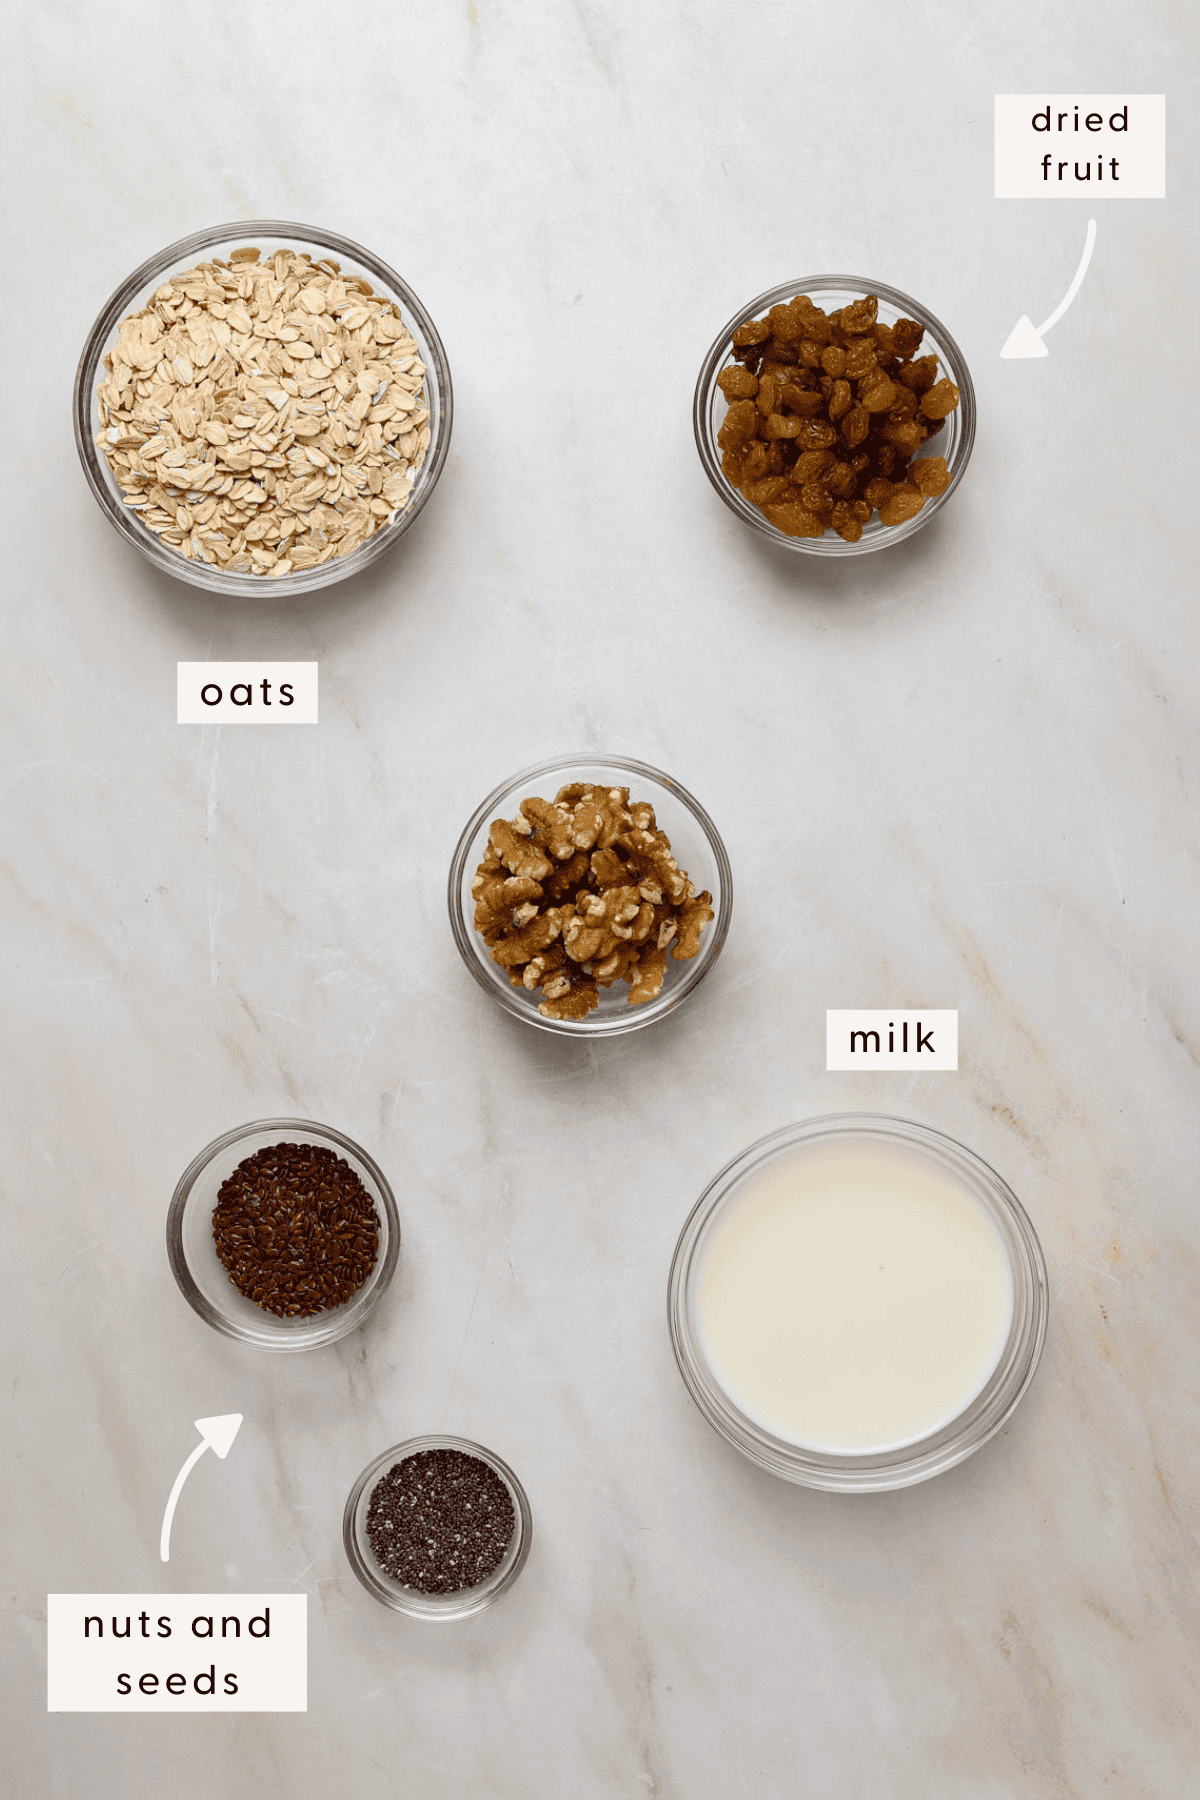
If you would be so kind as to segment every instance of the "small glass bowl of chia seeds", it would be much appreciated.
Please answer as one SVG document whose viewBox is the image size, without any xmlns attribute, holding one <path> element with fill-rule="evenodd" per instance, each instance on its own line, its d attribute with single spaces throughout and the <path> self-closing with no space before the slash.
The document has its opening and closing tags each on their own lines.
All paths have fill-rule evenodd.
<svg viewBox="0 0 1200 1800">
<path fill-rule="evenodd" d="M 225 1335 L 259 1349 L 284 1352 L 304 1351 L 334 1342 L 364 1323 L 386 1292 L 398 1262 L 400 1243 L 399 1217 L 390 1184 L 369 1153 L 334 1128 L 309 1121 L 285 1118 L 257 1121 L 229 1131 L 202 1150 L 181 1176 L 167 1213 L 167 1255 L 180 1292 L 205 1322 Z"/>
<path fill-rule="evenodd" d="M 526 1562 L 533 1536 L 529 1499 L 515 1474 L 495 1453 L 467 1439 L 427 1434 L 382 1452 L 358 1477 L 348 1497 L 343 1516 L 343 1543 L 349 1563 L 363 1586 L 381 1603 L 414 1618 L 440 1622 L 465 1618 L 488 1607 L 512 1586 Z"/>
</svg>

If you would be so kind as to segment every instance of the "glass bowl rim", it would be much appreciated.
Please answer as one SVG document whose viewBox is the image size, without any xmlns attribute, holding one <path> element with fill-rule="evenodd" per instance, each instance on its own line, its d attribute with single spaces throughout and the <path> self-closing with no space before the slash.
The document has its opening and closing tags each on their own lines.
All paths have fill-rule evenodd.
<svg viewBox="0 0 1200 1800">
<path fill-rule="evenodd" d="M 950 1469 L 980 1449 L 1008 1422 L 1036 1375 L 1047 1333 L 1049 1297 L 1047 1269 L 1038 1236 L 1021 1202 L 994 1168 L 960 1141 L 935 1128 L 893 1115 L 857 1111 L 817 1115 L 790 1123 L 752 1142 L 710 1180 L 687 1215 L 673 1254 L 667 1286 L 668 1329 L 675 1358 L 686 1389 L 709 1425 L 754 1464 L 798 1485 L 834 1492 L 886 1492 L 913 1485 Z M 749 1175 L 801 1143 L 863 1135 L 901 1142 L 924 1153 L 943 1167 L 964 1165 L 983 1190 L 991 1215 L 1010 1226 L 1003 1234 L 1014 1285 L 1014 1316 L 1006 1346 L 980 1394 L 943 1427 L 900 1449 L 873 1453 L 829 1453 L 806 1449 L 779 1437 L 746 1416 L 725 1393 L 709 1367 L 690 1316 L 688 1288 L 695 1258 L 706 1226 Z M 1013 1241 L 1020 1247 L 1021 1261 L 1013 1254 Z"/>
<path fill-rule="evenodd" d="M 496 786 L 475 809 L 459 837 L 451 862 L 447 885 L 447 900 L 452 933 L 464 964 L 484 991 L 512 1016 L 536 1028 L 575 1039 L 617 1036 L 652 1024 L 676 1008 L 694 992 L 716 962 L 725 943 L 732 919 L 734 900 L 732 872 L 724 842 L 708 811 L 682 783 L 649 763 L 614 753 L 583 753 L 552 756 L 520 770 Z M 473 841 L 501 801 L 521 784 L 574 767 L 613 769 L 649 780 L 676 797 L 694 818 L 713 856 L 720 885 L 720 905 L 702 937 L 691 980 L 664 998 L 664 994 L 644 1006 L 626 1008 L 632 1017 L 616 1014 L 601 1020 L 593 1014 L 579 1021 L 549 1019 L 516 998 L 515 991 L 491 978 L 474 949 L 475 929 L 463 910 L 463 881 Z"/>
<path fill-rule="evenodd" d="M 253 219 L 213 225 L 188 235 L 146 258 L 109 296 L 89 330 L 75 372 L 72 406 L 74 438 L 86 481 L 101 510 L 120 536 L 152 565 L 188 585 L 207 591 L 256 598 L 265 595 L 289 597 L 320 591 L 358 573 L 395 545 L 425 506 L 444 469 L 452 432 L 454 409 L 452 379 L 445 346 L 428 311 L 407 282 L 379 256 L 341 234 L 291 220 Z M 200 564 L 164 548 L 112 493 L 100 468 L 100 454 L 95 443 L 95 390 L 104 350 L 132 302 L 157 277 L 156 286 L 173 264 L 239 240 L 249 244 L 255 237 L 274 238 L 339 254 L 368 269 L 415 322 L 429 349 L 425 381 L 436 389 L 440 424 L 415 478 L 412 498 L 391 524 L 374 534 L 348 556 L 278 578 L 218 571 L 215 565 Z"/>
<path fill-rule="evenodd" d="M 710 484 L 737 518 L 777 545 L 804 554 L 833 557 L 871 553 L 906 540 L 928 523 L 957 489 L 969 463 L 974 446 L 977 410 L 974 385 L 962 348 L 929 307 L 886 283 L 852 275 L 828 273 L 801 277 L 766 290 L 736 312 L 713 342 L 702 363 L 693 398 L 693 431 L 700 460 Z M 710 419 L 712 393 L 716 377 L 729 361 L 732 332 L 748 319 L 801 293 L 827 293 L 833 291 L 876 296 L 923 324 L 945 352 L 946 371 L 959 387 L 962 413 L 962 445 L 946 490 L 929 500 L 913 518 L 896 527 L 888 527 L 850 544 L 828 531 L 823 538 L 790 538 L 771 523 L 729 483 L 722 471 Z"/>
<path fill-rule="evenodd" d="M 343 1511 L 342 1532 L 344 1552 L 355 1575 L 372 1597 L 394 1610 L 426 1622 L 441 1623 L 472 1616 L 486 1609 L 513 1585 L 527 1562 L 533 1538 L 532 1514 L 526 1490 L 507 1462 L 493 1451 L 475 1441 L 447 1433 L 427 1433 L 406 1440 L 379 1454 L 361 1471 L 350 1490 Z M 403 1588 L 392 1582 L 376 1567 L 368 1546 L 359 1542 L 358 1510 L 364 1494 L 371 1489 L 388 1467 L 430 1449 L 455 1449 L 485 1463 L 505 1483 L 514 1507 L 516 1548 L 491 1575 L 474 1587 L 439 1596 Z"/>
<path fill-rule="evenodd" d="M 192 1309 L 213 1329 L 239 1343 L 270 1353 L 298 1353 L 327 1346 L 361 1327 L 372 1314 L 389 1287 L 397 1267 L 401 1244 L 401 1228 L 393 1190 L 375 1159 L 353 1139 L 333 1127 L 307 1119 L 274 1117 L 245 1123 L 222 1134 L 192 1158 L 176 1184 L 168 1209 L 165 1229 L 168 1260 L 178 1288 Z M 264 1323 L 261 1337 L 251 1334 L 203 1293 L 187 1260 L 183 1231 L 186 1211 L 198 1178 L 219 1155 L 254 1136 L 293 1132 L 303 1142 L 319 1142 L 346 1150 L 367 1170 L 377 1190 L 375 1197 L 382 1205 L 387 1231 L 387 1247 L 371 1278 L 371 1286 L 356 1312 L 352 1312 L 357 1296 L 330 1312 L 315 1314 L 306 1325 L 285 1330 Z M 264 1322 L 274 1316 L 263 1311 Z"/>
</svg>

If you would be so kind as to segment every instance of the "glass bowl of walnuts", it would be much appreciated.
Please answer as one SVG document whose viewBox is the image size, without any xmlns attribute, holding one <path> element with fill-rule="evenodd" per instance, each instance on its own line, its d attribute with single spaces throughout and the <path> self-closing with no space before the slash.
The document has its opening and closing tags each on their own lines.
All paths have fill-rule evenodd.
<svg viewBox="0 0 1200 1800">
<path fill-rule="evenodd" d="M 916 300 L 882 283 L 844 274 L 801 277 L 760 294 L 729 321 L 708 351 L 695 390 L 693 419 L 697 447 L 706 473 L 720 497 L 743 522 L 788 548 L 825 557 L 863 554 L 901 541 L 923 527 L 948 501 L 964 475 L 975 437 L 975 393 L 962 351 L 940 321 Z"/>
<path fill-rule="evenodd" d="M 536 1027 L 565 1036 L 615 1036 L 650 1024 L 682 1004 L 712 968 L 728 935 L 733 901 L 731 869 L 719 832 L 701 804 L 671 776 L 631 758 L 578 754 L 537 764 L 504 781 L 475 810 L 458 841 L 449 874 L 448 901 L 453 936 L 470 974 L 507 1012 Z"/>
<path fill-rule="evenodd" d="M 250 598 L 309 593 L 360 572 L 396 544 L 426 504 L 445 464 L 452 424 L 452 388 L 445 348 L 426 308 L 398 274 L 372 252 L 333 232 L 276 219 L 216 225 L 170 245 L 136 268 L 106 302 L 90 332 L 76 373 L 73 408 L 77 450 L 92 494 L 117 532 L 156 568 L 203 589 Z"/>
</svg>

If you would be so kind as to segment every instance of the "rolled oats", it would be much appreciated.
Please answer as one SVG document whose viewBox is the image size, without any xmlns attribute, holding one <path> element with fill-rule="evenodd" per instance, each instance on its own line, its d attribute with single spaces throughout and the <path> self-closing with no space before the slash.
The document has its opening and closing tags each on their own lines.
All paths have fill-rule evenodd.
<svg viewBox="0 0 1200 1800">
<path fill-rule="evenodd" d="M 122 321 L 116 346 L 103 358 L 108 377 L 96 389 L 101 429 L 95 438 L 131 511 L 172 550 L 225 571 L 276 577 L 350 554 L 404 509 L 430 442 L 430 416 L 419 352 L 394 302 L 326 257 L 315 262 L 303 252 L 278 249 L 270 258 L 249 245 L 170 277 L 139 312 Z"/>
</svg>

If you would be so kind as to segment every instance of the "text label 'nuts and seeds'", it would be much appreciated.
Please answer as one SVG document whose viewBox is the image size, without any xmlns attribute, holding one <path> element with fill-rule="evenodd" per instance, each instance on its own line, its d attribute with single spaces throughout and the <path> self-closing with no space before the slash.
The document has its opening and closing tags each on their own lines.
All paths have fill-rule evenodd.
<svg viewBox="0 0 1200 1800">
<path fill-rule="evenodd" d="M 995 163 L 995 198 L 1033 198 L 1140 199 L 1165 197 L 1165 95 L 1153 94 L 1048 95 L 1044 94 L 994 95 Z"/>
<path fill-rule="evenodd" d="M 177 664 L 177 722 L 181 724 L 227 723 L 282 724 L 318 724 L 318 663 L 203 663 L 181 662 Z"/>
<path fill-rule="evenodd" d="M 958 1069 L 958 1010 L 841 1009 L 827 1011 L 827 1071 L 858 1071 L 885 1068 L 950 1070 Z"/>
<path fill-rule="evenodd" d="M 53 1712 L 307 1712 L 307 1595 L 283 1594 L 225 1594 L 50 1594 L 47 1603 L 48 1635 L 47 1711 Z"/>
</svg>

